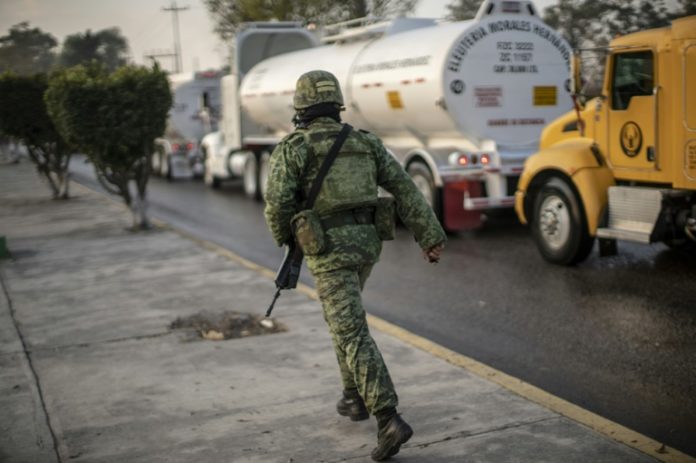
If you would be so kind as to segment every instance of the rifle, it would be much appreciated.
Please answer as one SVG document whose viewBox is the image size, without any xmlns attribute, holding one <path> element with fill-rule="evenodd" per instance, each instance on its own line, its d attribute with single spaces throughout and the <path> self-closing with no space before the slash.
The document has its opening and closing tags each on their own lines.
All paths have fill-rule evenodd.
<svg viewBox="0 0 696 463">
<path fill-rule="evenodd" d="M 293 241 L 287 244 L 285 257 L 276 275 L 275 283 L 277 289 L 271 304 L 266 313 L 266 317 L 269 317 L 278 298 L 282 289 L 292 289 L 296 288 L 304 255 L 302 250 L 293 238 Z M 315 178 L 305 204 L 305 209 L 312 209 L 324 179 L 331 165 L 335 159 L 352 128 L 349 124 L 343 124 L 342 128 L 330 149 Z"/>
<path fill-rule="evenodd" d="M 276 275 L 275 284 L 277 289 L 271 304 L 266 312 L 265 317 L 269 318 L 276 302 L 280 295 L 280 291 L 284 289 L 293 289 L 297 287 L 299 277 L 304 256 L 302 251 L 294 240 L 287 245 L 284 259 Z"/>
</svg>

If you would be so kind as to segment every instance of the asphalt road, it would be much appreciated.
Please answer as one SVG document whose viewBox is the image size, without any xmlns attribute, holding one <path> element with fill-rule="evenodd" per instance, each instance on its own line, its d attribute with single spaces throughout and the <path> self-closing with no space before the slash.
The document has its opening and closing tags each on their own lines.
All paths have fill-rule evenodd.
<svg viewBox="0 0 696 463">
<path fill-rule="evenodd" d="M 427 266 L 408 230 L 400 229 L 396 240 L 385 244 L 383 254 L 364 290 L 366 310 L 415 333 L 521 379 L 598 414 L 690 454 L 696 456 L 696 253 L 670 250 L 660 244 L 645 246 L 619 243 L 619 256 L 599 259 L 596 254 L 577 267 L 565 268 L 548 264 L 541 259 L 526 228 L 520 225 L 512 213 L 496 213 L 482 230 L 451 235 L 440 265 Z M 273 244 L 264 222 L 261 204 L 244 198 L 240 184 L 226 184 L 219 190 L 210 190 L 199 181 L 181 180 L 169 182 L 155 177 L 150 184 L 151 213 L 181 229 L 221 245 L 250 260 L 276 269 L 283 252 Z M 91 166 L 76 157 L 71 168 L 76 180 L 98 189 Z M 280 316 L 284 309 L 281 298 L 275 309 Z M 268 301 L 262 298 L 258 312 L 264 311 Z M 302 281 L 313 284 L 306 270 Z M 409 378 L 394 378 L 397 385 Z"/>
</svg>

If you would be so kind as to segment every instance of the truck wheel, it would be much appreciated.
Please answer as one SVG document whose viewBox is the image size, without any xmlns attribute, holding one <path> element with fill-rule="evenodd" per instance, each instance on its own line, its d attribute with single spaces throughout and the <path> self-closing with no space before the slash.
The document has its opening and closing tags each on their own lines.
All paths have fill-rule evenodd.
<svg viewBox="0 0 696 463">
<path fill-rule="evenodd" d="M 270 161 L 271 155 L 265 150 L 261 155 L 260 159 L 259 174 L 259 183 L 261 199 L 265 198 L 266 193 L 267 189 L 267 183 L 270 170 Z"/>
<path fill-rule="evenodd" d="M 535 200 L 532 227 L 532 234 L 539 250 L 544 258 L 551 263 L 563 265 L 573 265 L 586 259 L 592 249 L 594 238 L 588 234 L 584 213 L 576 194 L 568 184 L 559 178 L 551 178 L 541 189 Z"/>
<path fill-rule="evenodd" d="M 440 191 L 435 185 L 433 176 L 429 168 L 424 164 L 420 162 L 414 162 L 408 166 L 407 171 L 417 188 L 423 195 L 426 201 L 433 209 L 438 219 L 442 221 Z"/>
<path fill-rule="evenodd" d="M 257 200 L 260 199 L 259 176 L 259 165 L 258 158 L 255 153 L 249 153 L 245 162 L 243 174 L 243 183 L 244 191 L 247 197 Z"/>
</svg>

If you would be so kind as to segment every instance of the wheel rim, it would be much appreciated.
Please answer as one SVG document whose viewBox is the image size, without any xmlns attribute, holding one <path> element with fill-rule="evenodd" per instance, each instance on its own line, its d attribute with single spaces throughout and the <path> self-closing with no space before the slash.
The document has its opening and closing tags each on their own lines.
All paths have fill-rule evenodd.
<svg viewBox="0 0 696 463">
<path fill-rule="evenodd" d="M 567 205 L 559 196 L 553 195 L 545 198 L 542 203 L 540 210 L 539 221 L 539 229 L 541 237 L 551 249 L 557 250 L 563 247 L 568 241 L 570 234 L 571 224 L 571 220 Z"/>
<path fill-rule="evenodd" d="M 411 177 L 418 190 L 422 193 L 425 198 L 427 203 L 432 207 L 433 205 L 433 194 L 429 179 L 420 174 L 416 174 Z"/>
<path fill-rule="evenodd" d="M 256 170 L 253 159 L 249 158 L 245 164 L 244 175 L 244 188 L 245 192 L 248 196 L 252 196 L 256 194 L 257 189 Z"/>
</svg>

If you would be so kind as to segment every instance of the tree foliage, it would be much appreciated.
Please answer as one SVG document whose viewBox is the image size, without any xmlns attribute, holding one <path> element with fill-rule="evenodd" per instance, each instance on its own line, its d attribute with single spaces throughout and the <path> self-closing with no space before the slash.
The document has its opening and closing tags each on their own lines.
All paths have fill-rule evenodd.
<svg viewBox="0 0 696 463">
<path fill-rule="evenodd" d="M 0 36 L 0 73 L 7 71 L 20 75 L 28 75 L 46 72 L 50 69 L 56 57 L 52 51 L 58 43 L 54 37 L 38 28 L 31 28 L 28 22 L 22 22 L 11 27 L 7 35 Z"/>
<path fill-rule="evenodd" d="M 696 0 L 679 0 L 678 4 L 668 3 L 664 0 L 559 0 L 557 4 L 546 8 L 544 12 L 544 21 L 563 35 L 574 49 L 600 49 L 607 46 L 612 39 L 618 36 L 646 29 L 668 26 L 674 18 L 696 13 Z M 583 75 L 586 83 L 585 93 L 591 96 L 600 93 L 604 70 L 605 51 L 597 50 L 583 53 Z"/>
<path fill-rule="evenodd" d="M 242 23 L 254 21 L 283 20 L 313 22 L 321 24 L 328 24 L 366 16 L 381 17 L 387 17 L 403 15 L 413 10 L 418 0 L 349 0 L 342 2 L 331 0 L 248 0 L 244 1 L 230 0 L 204 0 L 207 8 L 214 19 L 216 25 L 215 30 L 223 40 L 228 40 L 234 36 Z"/>
<path fill-rule="evenodd" d="M 483 0 L 457 0 L 447 5 L 449 12 L 446 18 L 455 21 L 459 21 L 473 19 L 476 15 Z"/>
<path fill-rule="evenodd" d="M 59 60 L 60 64 L 65 67 L 70 67 L 82 64 L 86 65 L 95 61 L 102 64 L 107 70 L 112 71 L 126 64 L 129 48 L 127 39 L 123 36 L 118 28 L 111 28 L 92 33 L 89 29 L 84 33 L 78 33 L 69 35 L 65 38 Z"/>
<path fill-rule="evenodd" d="M 133 228 L 148 228 L 146 192 L 151 168 L 151 159 L 155 139 L 164 132 L 168 113 L 173 101 L 166 74 L 157 67 L 151 69 L 127 65 L 110 74 L 101 66 L 93 65 L 89 67 L 78 66 L 59 73 L 51 81 L 46 96 L 48 110 L 60 133 L 89 157 L 95 168 L 98 179 L 110 193 L 120 195 L 133 212 Z"/>
<path fill-rule="evenodd" d="M 58 132 L 49 116 L 43 99 L 48 86 L 47 75 L 19 76 L 8 72 L 0 76 L 0 132 L 9 137 L 22 143 L 27 149 L 30 158 L 35 164 L 39 173 L 46 179 L 52 191 L 54 198 L 67 198 L 69 194 L 68 190 L 69 180 L 68 167 L 72 150 Z"/>
<path fill-rule="evenodd" d="M 544 21 L 564 35 L 573 48 L 601 47 L 606 45 L 614 37 L 646 29 L 668 26 L 672 19 L 690 14 L 696 14 L 696 0 L 680 0 L 676 8 L 669 8 L 666 0 L 559 0 L 557 4 L 546 8 L 544 12 Z"/>
</svg>

